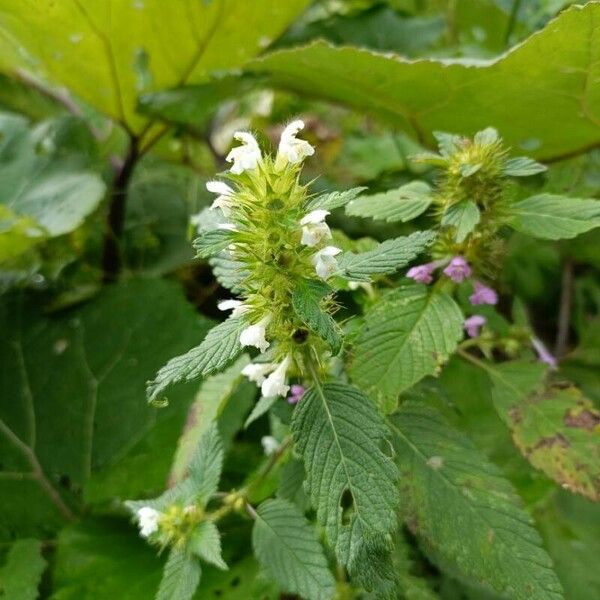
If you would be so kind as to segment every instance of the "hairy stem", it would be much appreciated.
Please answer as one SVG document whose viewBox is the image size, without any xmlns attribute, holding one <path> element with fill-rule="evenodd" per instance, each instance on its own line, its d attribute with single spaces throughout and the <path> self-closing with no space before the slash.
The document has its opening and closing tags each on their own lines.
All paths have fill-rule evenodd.
<svg viewBox="0 0 600 600">
<path fill-rule="evenodd" d="M 103 278 L 105 283 L 112 282 L 117 279 L 122 268 L 121 242 L 124 226 L 127 194 L 129 183 L 139 156 L 137 138 L 131 137 L 126 157 L 122 165 L 118 170 L 112 189 L 103 249 Z"/>
</svg>

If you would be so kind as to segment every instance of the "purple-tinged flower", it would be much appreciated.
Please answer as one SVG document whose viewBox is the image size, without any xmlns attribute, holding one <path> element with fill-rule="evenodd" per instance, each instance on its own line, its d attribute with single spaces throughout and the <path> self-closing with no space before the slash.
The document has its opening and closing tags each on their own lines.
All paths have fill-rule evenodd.
<svg viewBox="0 0 600 600">
<path fill-rule="evenodd" d="M 471 276 L 472 271 L 467 261 L 463 258 L 459 256 L 455 256 L 450 262 L 443 271 L 450 279 L 456 283 L 460 283 Z"/>
<path fill-rule="evenodd" d="M 305 388 L 303 386 L 296 384 L 291 385 L 291 392 L 290 396 L 288 396 L 287 400 L 289 404 L 297 404 L 301 399 L 305 392 Z"/>
<path fill-rule="evenodd" d="M 427 263 L 410 268 L 406 274 L 406 277 L 410 278 L 417 282 L 427 284 L 431 283 L 433 279 L 432 274 L 436 267 L 435 263 Z"/>
<path fill-rule="evenodd" d="M 469 298 L 471 304 L 476 305 L 481 305 L 486 304 L 493 305 L 497 304 L 498 300 L 498 296 L 495 290 L 491 288 L 486 286 L 479 281 L 474 281 L 474 292 Z"/>
<path fill-rule="evenodd" d="M 464 320 L 464 327 L 469 337 L 473 338 L 479 336 L 481 327 L 486 324 L 486 318 L 481 315 L 474 315 Z"/>
<path fill-rule="evenodd" d="M 540 339 L 536 337 L 532 337 L 531 340 L 534 348 L 538 355 L 539 360 L 544 363 L 548 365 L 552 369 L 557 369 L 558 365 L 557 359 L 551 354 L 544 344 Z"/>
</svg>

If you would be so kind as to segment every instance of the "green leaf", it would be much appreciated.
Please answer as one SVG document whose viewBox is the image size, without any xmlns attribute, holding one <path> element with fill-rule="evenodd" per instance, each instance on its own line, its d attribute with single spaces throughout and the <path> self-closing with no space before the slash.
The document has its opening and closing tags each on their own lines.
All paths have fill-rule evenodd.
<svg viewBox="0 0 600 600">
<path fill-rule="evenodd" d="M 164 568 L 163 576 L 156 596 L 156 600 L 190 600 L 199 584 L 201 575 L 201 569 L 198 560 L 192 556 L 181 550 L 173 548 L 170 553 Z"/>
<path fill-rule="evenodd" d="M 444 226 L 450 226 L 455 228 L 455 240 L 460 243 L 464 241 L 468 234 L 472 232 L 480 221 L 481 215 L 478 207 L 472 200 L 464 200 L 449 207 L 443 215 L 441 223 Z"/>
<path fill-rule="evenodd" d="M 77 0 L 66 0 L 58 4 L 50 0 L 28 1 L 8 0 L 1 5 L 0 16 L 4 33 L 0 42 L 0 69 L 11 74 L 18 68 L 35 69 L 35 74 L 66 86 L 98 110 L 128 125 L 137 134 L 146 125 L 146 118 L 136 112 L 136 101 L 138 94 L 205 80 L 209 73 L 238 67 L 260 52 L 265 43 L 277 37 L 308 4 L 308 0 L 291 0 L 283 4 L 274 0 L 258 0 L 250 4 L 244 0 L 200 2 L 174 0 L 168 3 L 119 1 L 107 6 L 103 1 L 82 3 Z M 60 30 L 53 26 L 61 22 Z"/>
<path fill-rule="evenodd" d="M 31 130 L 25 119 L 9 114 L 0 113 L 0 200 L 15 214 L 32 219 L 51 236 L 59 236 L 75 230 L 97 207 L 105 194 L 105 184 L 97 174 L 85 169 L 72 158 L 64 147 L 61 152 L 42 150 L 46 139 L 51 148 L 54 143 L 49 132 L 51 121 Z"/>
<path fill-rule="evenodd" d="M 196 258 L 208 258 L 215 255 L 224 250 L 232 243 L 232 231 L 220 229 L 215 230 L 207 231 L 202 234 L 193 241 L 193 246 L 196 250 Z"/>
<path fill-rule="evenodd" d="M 376 115 L 419 139 L 433 142 L 432 132 L 438 130 L 471 135 L 493 122 L 509 146 L 526 150 L 539 158 L 549 159 L 572 154 L 597 145 L 600 141 L 600 131 L 597 125 L 600 111 L 594 86 L 589 84 L 596 76 L 597 61 L 600 57 L 599 33 L 595 25 L 600 16 L 600 5 L 587 2 L 585 6 L 573 6 L 563 11 L 540 32 L 536 33 L 510 51 L 492 60 L 453 60 L 426 58 L 410 60 L 397 55 L 349 47 L 337 47 L 321 42 L 272 53 L 251 63 L 249 71 L 270 74 L 274 86 L 294 90 L 301 94 L 326 99 Z M 542 61 L 544 56 L 553 56 L 556 60 Z M 527 101 L 523 102 L 523 90 L 527 90 Z"/>
<path fill-rule="evenodd" d="M 388 432 L 373 403 L 356 389 L 344 384 L 332 383 L 323 385 L 316 385 L 307 391 L 294 411 L 291 426 L 297 452 L 303 459 L 307 473 L 307 488 L 319 522 L 325 529 L 328 539 L 334 547 L 339 560 L 352 568 L 366 540 L 374 540 L 385 546 L 385 538 L 396 526 L 395 509 L 398 500 L 396 486 L 398 474 L 393 461 L 381 451 Z"/>
<path fill-rule="evenodd" d="M 246 428 L 255 421 L 265 414 L 275 403 L 280 397 L 278 396 L 273 396 L 267 397 L 261 396 L 256 404 L 254 405 L 250 414 L 247 418 L 244 424 L 244 428 Z"/>
<path fill-rule="evenodd" d="M 203 560 L 223 570 L 227 570 L 228 568 L 222 557 L 220 534 L 214 522 L 206 520 L 198 524 L 188 545 L 188 549 Z"/>
<path fill-rule="evenodd" d="M 429 231 L 417 231 L 410 235 L 384 241 L 372 250 L 359 253 L 346 252 L 342 254 L 339 260 L 340 269 L 348 279 L 359 281 L 370 281 L 370 276 L 376 274 L 385 274 L 392 273 L 410 262 L 434 241 L 436 233 Z"/>
<path fill-rule="evenodd" d="M 408 401 L 391 419 L 398 462 L 403 478 L 402 505 L 407 523 L 441 563 L 451 565 L 460 575 L 508 598 L 519 600 L 563 599 L 562 587 L 552 569 L 552 561 L 543 548 L 541 539 L 510 483 L 503 478 L 499 470 L 477 451 L 463 434 L 453 429 L 433 410 Z"/>
<path fill-rule="evenodd" d="M 241 318 L 230 318 L 212 329 L 211 329 L 202 343 L 184 354 L 173 358 L 158 371 L 154 380 L 147 383 L 147 393 L 149 401 L 152 402 L 160 400 L 165 390 L 175 383 L 191 380 L 211 374 L 225 367 L 236 358 L 242 349 L 239 340 L 240 333 L 247 325 Z"/>
<path fill-rule="evenodd" d="M 0 597 L 12 600 L 36 600 L 41 579 L 47 564 L 41 553 L 41 541 L 32 539 L 20 539 L 11 544 L 5 562 L 0 568 Z"/>
<path fill-rule="evenodd" d="M 463 315 L 453 299 L 445 292 L 433 292 L 424 286 L 412 285 L 395 290 L 384 297 L 366 315 L 364 324 L 359 333 L 354 346 L 354 357 L 349 370 L 352 380 L 361 388 L 383 401 L 386 406 L 395 405 L 398 395 L 427 375 L 434 374 L 439 365 L 448 358 L 463 335 Z"/>
<path fill-rule="evenodd" d="M 17 215 L 9 208 L 5 205 L 0 204 L 0 264 L 12 259 L 16 258 L 30 250 L 42 241 L 46 239 L 46 231 L 30 217 Z"/>
<path fill-rule="evenodd" d="M 51 317 L 44 316 L 40 306 L 24 301 L 18 296 L 4 297 L 0 303 L 0 379 L 11 402 L 0 402 L 0 453 L 2 460 L 0 495 L 0 537 L 17 533 L 22 535 L 49 534 L 70 514 L 79 510 L 87 484 L 98 470 L 112 468 L 159 426 L 168 425 L 169 429 L 161 440 L 168 446 L 174 443 L 191 395 L 178 394 L 184 411 L 159 414 L 143 403 L 145 380 L 171 355 L 200 340 L 210 323 L 188 304 L 177 286 L 166 281 L 131 280 L 107 288 L 93 301 Z M 164 446 L 145 447 L 140 470 L 127 473 L 125 484 L 115 479 L 111 489 L 117 496 L 123 488 L 153 490 L 156 484 L 164 485 L 171 456 L 165 456 Z"/>
<path fill-rule="evenodd" d="M 600 412 L 574 387 L 545 390 L 544 382 L 545 368 L 527 362 L 515 361 L 495 365 L 480 363 L 487 371 L 493 383 L 492 400 L 499 415 L 509 428 L 515 444 L 531 464 L 559 483 L 562 487 L 600 502 Z"/>
<path fill-rule="evenodd" d="M 243 271 L 243 264 L 232 259 L 229 252 L 225 251 L 217 255 L 212 257 L 208 261 L 213 270 L 213 273 L 217 280 L 222 286 L 236 294 L 240 294 L 241 290 L 239 286 L 241 281 L 245 278 L 247 272 Z"/>
<path fill-rule="evenodd" d="M 189 476 L 193 486 L 195 495 L 202 504 L 206 504 L 211 496 L 217 491 L 223 464 L 223 449 L 218 430 L 217 424 L 213 421 L 200 438 L 199 442 L 191 461 L 189 471 Z"/>
<path fill-rule="evenodd" d="M 341 207 L 352 201 L 364 191 L 367 187 L 357 187 L 343 191 L 335 191 L 330 193 L 322 194 L 314 198 L 308 200 L 305 207 L 307 211 L 310 211 L 318 209 L 331 210 Z"/>
<path fill-rule="evenodd" d="M 248 355 L 242 355 L 237 361 L 223 372 L 209 377 L 203 382 L 188 413 L 186 428 L 179 439 L 170 475 L 170 483 L 174 483 L 183 479 L 187 471 L 198 442 L 211 423 L 221 415 L 240 379 L 242 370 L 249 362 Z"/>
<path fill-rule="evenodd" d="M 552 194 L 540 194 L 517 202 L 511 205 L 510 209 L 511 217 L 510 225 L 518 231 L 538 238 L 554 240 L 561 239 L 569 239 L 596 227 L 600 226 L 600 200 L 571 198 Z"/>
<path fill-rule="evenodd" d="M 295 313 L 307 327 L 318 335 L 328 343 L 334 356 L 338 354 L 341 348 L 342 340 L 339 330 L 333 318 L 326 312 L 321 309 L 320 302 L 322 298 L 332 293 L 331 288 L 326 284 L 316 280 L 304 279 L 298 282 L 292 294 L 292 305 Z"/>
<path fill-rule="evenodd" d="M 510 176 L 521 177 L 533 175 L 543 172 L 547 170 L 546 166 L 528 157 L 517 157 L 506 160 L 503 169 L 503 173 Z"/>
<path fill-rule="evenodd" d="M 257 558 L 270 575 L 286 592 L 296 594 L 308 600 L 327 600 L 333 598 L 335 590 L 335 581 L 328 567 L 326 558 L 313 528 L 295 506 L 289 502 L 281 499 L 272 499 L 264 502 L 258 507 L 252 535 L 253 546 Z"/>
<path fill-rule="evenodd" d="M 431 189 L 427 183 L 420 181 L 415 181 L 404 185 L 397 189 L 353 200 L 346 206 L 346 212 L 349 216 L 368 217 L 389 222 L 406 222 L 422 214 L 430 205 L 432 201 Z"/>
</svg>

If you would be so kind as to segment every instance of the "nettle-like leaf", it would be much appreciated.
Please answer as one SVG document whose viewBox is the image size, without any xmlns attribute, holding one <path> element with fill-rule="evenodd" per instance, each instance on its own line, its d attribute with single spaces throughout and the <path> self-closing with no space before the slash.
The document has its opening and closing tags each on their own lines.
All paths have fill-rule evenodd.
<svg viewBox="0 0 600 600">
<path fill-rule="evenodd" d="M 356 389 L 346 384 L 331 383 L 314 386 L 306 392 L 294 412 L 291 426 L 297 452 L 303 459 L 307 475 L 307 488 L 319 522 L 325 529 L 328 539 L 334 547 L 339 560 L 352 570 L 363 546 L 370 538 L 383 545 L 396 526 L 395 510 L 398 499 L 396 487 L 398 472 L 392 460 L 381 451 L 388 434 L 386 426 L 372 402 Z"/>
<path fill-rule="evenodd" d="M 227 565 L 222 558 L 220 534 L 214 522 L 206 520 L 201 522 L 197 525 L 193 534 L 188 543 L 188 550 L 193 553 L 206 562 L 213 565 L 222 570 L 227 570 Z"/>
<path fill-rule="evenodd" d="M 41 541 L 33 539 L 20 539 L 11 544 L 3 564 L 0 568 L 0 597 L 10 600 L 36 600 L 38 596 L 38 589 L 47 563 L 41 554 L 42 546 Z"/>
<path fill-rule="evenodd" d="M 479 209 L 473 200 L 464 200 L 449 207 L 443 215 L 441 223 L 444 226 L 451 226 L 455 228 L 455 240 L 460 243 L 464 241 L 468 234 L 472 232 L 480 220 L 481 216 Z"/>
<path fill-rule="evenodd" d="M 342 207 L 352 201 L 368 188 L 364 187 L 357 187 L 342 191 L 336 191 L 319 195 L 308 200 L 305 207 L 307 211 L 310 211 L 318 209 L 331 210 Z"/>
<path fill-rule="evenodd" d="M 247 325 L 242 318 L 230 318 L 210 330 L 203 342 L 186 353 L 172 359 L 159 370 L 154 380 L 148 382 L 147 387 L 148 400 L 152 402 L 159 401 L 167 388 L 176 383 L 184 381 L 190 381 L 213 373 L 225 367 L 239 355 L 242 349 L 239 340 L 240 333 Z"/>
<path fill-rule="evenodd" d="M 198 559 L 183 550 L 177 548 L 173 548 L 170 553 L 164 568 L 163 576 L 156 596 L 156 600 L 190 600 L 199 584 L 201 575 L 201 568 Z"/>
<path fill-rule="evenodd" d="M 244 269 L 243 263 L 235 261 L 227 251 L 224 251 L 212 257 L 208 261 L 213 270 L 213 274 L 220 285 L 236 294 L 241 293 L 240 282 L 249 274 Z"/>
<path fill-rule="evenodd" d="M 538 238 L 554 240 L 561 239 L 569 239 L 594 228 L 600 226 L 600 200 L 572 198 L 553 194 L 539 194 L 514 203 L 510 207 L 511 220 L 509 224 L 518 231 Z"/>
<path fill-rule="evenodd" d="M 378 245 L 374 249 L 359 253 L 346 252 L 341 255 L 338 262 L 343 276 L 352 280 L 369 282 L 371 275 L 389 274 L 406 265 L 429 246 L 435 238 L 435 233 L 430 231 L 419 231 L 410 235 L 387 240 Z"/>
<path fill-rule="evenodd" d="M 545 389 L 544 382 L 546 369 L 538 363 L 516 361 L 493 365 L 486 363 L 485 367 L 492 381 L 492 399 L 497 412 L 509 428 L 516 445 L 533 466 L 541 470 L 565 488 L 600 502 L 600 412 L 574 387 Z"/>
<path fill-rule="evenodd" d="M 196 250 L 196 258 L 209 258 L 216 255 L 227 248 L 232 243 L 232 231 L 221 229 L 214 229 L 216 230 L 207 231 L 203 233 L 193 241 L 193 246 Z"/>
<path fill-rule="evenodd" d="M 505 175 L 517 177 L 534 175 L 548 170 L 546 166 L 528 157 L 516 157 L 507 160 L 504 164 L 502 171 Z"/>
<path fill-rule="evenodd" d="M 292 296 L 292 305 L 296 314 L 304 323 L 308 328 L 326 341 L 329 345 L 334 355 L 338 354 L 341 348 L 342 343 L 342 339 L 337 326 L 333 318 L 321 309 L 320 304 L 321 299 L 332 292 L 331 288 L 323 282 L 316 280 L 305 279 L 298 282 L 297 286 L 294 290 Z"/>
<path fill-rule="evenodd" d="M 397 396 L 427 375 L 433 374 L 441 363 L 453 352 L 463 335 L 463 315 L 453 299 L 446 293 L 433 291 L 422 285 L 410 285 L 393 291 L 385 296 L 365 317 L 365 322 L 358 335 L 353 350 L 354 355 L 349 370 L 351 378 L 358 386 L 379 399 L 387 406 L 394 406 Z"/>
<path fill-rule="evenodd" d="M 321 41 L 272 53 L 251 62 L 249 71 L 269 74 L 273 85 L 299 92 L 303 95 L 323 98 L 374 114 L 419 139 L 431 141 L 435 130 L 460 132 L 465 135 L 471 135 L 492 123 L 500 130 L 505 141 L 512 147 L 530 147 L 535 158 L 546 159 L 569 155 L 598 144 L 600 135 L 597 123 L 600 113 L 593 86 L 585 86 L 586 79 L 596 77 L 596 62 L 600 57 L 600 33 L 595 25 L 600 17 L 600 5 L 593 3 L 566 9 L 542 30 L 507 52 L 490 61 L 454 60 L 427 58 L 412 60 L 397 55 L 352 47 L 337 47 Z M 528 91 L 527 102 L 523 101 L 523 89 Z M 351 73 L 352 77 L 339 77 L 340 73 Z M 551 62 L 539 59 L 552 56 Z"/>
<path fill-rule="evenodd" d="M 391 419 L 397 458 L 403 481 L 401 506 L 408 524 L 440 564 L 458 572 L 463 577 L 514 600 L 561 600 L 563 596 L 561 585 L 552 568 L 552 561 L 542 546 L 542 540 L 512 487 L 497 468 L 482 455 L 464 435 L 451 427 L 433 409 L 408 401 Z"/>
<path fill-rule="evenodd" d="M 254 551 L 259 561 L 273 579 L 287 592 L 296 594 L 308 600 L 328 600 L 334 597 L 335 581 L 328 568 L 327 561 L 314 529 L 298 509 L 292 503 L 282 499 L 272 499 L 264 502 L 258 507 L 252 535 Z"/>
<path fill-rule="evenodd" d="M 397 189 L 369 196 L 363 196 L 348 203 L 346 207 L 346 212 L 349 216 L 368 217 L 378 220 L 384 220 L 388 222 L 406 222 L 420 215 L 427 210 L 432 201 L 432 191 L 429 185 L 422 181 L 415 181 L 402 186 Z"/>
</svg>

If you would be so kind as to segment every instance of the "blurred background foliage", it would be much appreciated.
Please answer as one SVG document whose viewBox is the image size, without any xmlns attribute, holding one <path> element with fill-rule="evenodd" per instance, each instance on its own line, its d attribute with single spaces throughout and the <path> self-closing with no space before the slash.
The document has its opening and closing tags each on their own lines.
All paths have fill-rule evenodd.
<svg viewBox="0 0 600 600">
<path fill-rule="evenodd" d="M 591 198 L 600 194 L 600 28 L 600 5 L 592 1 L 582 8 L 564 0 L 222 0 L 91 0 L 3 0 L 0 6 L 0 368 L 0 598 L 146 599 L 154 595 L 163 562 L 136 535 L 119 503 L 126 498 L 154 494 L 166 484 L 175 446 L 199 386 L 181 387 L 166 410 L 146 406 L 143 385 L 167 359 L 197 343 L 217 317 L 216 302 L 226 296 L 206 263 L 193 260 L 189 219 L 212 201 L 203 184 L 221 170 L 235 130 L 252 128 L 266 145 L 275 143 L 284 123 L 299 115 L 307 123 L 306 138 L 318 149 L 304 170 L 315 191 L 367 185 L 371 194 L 420 178 L 433 182 L 436 174 L 410 157 L 431 145 L 434 129 L 467 135 L 491 125 L 516 149 L 548 162 L 551 170 L 527 182 L 528 188 Z M 439 380 L 425 380 L 414 392 L 444 411 L 513 480 L 538 525 L 570 600 L 600 598 L 600 513 L 593 503 L 556 489 L 518 455 L 490 405 L 487 384 L 468 365 L 452 361 Z M 503 313 L 511 315 L 511 295 L 521 300 L 536 332 L 562 357 L 562 371 L 600 406 L 600 229 L 573 240 L 547 243 L 513 234 L 499 274 Z M 278 598 L 249 553 L 249 524 L 235 516 L 227 525 L 224 557 L 233 568 L 224 575 L 208 567 L 196 598 Z M 226 480 L 235 488 L 264 464 L 257 442 L 269 429 L 266 417 L 238 434 L 254 397 L 254 387 L 240 384 L 220 421 L 229 432 Z M 441 568 L 406 531 L 406 598 L 485 598 Z M 333 223 L 350 237 L 384 238 L 408 232 L 413 225 L 371 223 L 335 213 Z M 473 383 L 467 395 L 454 383 L 466 377 Z"/>
</svg>

